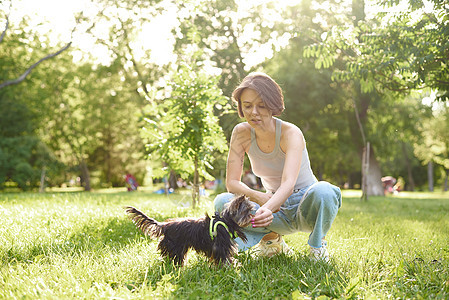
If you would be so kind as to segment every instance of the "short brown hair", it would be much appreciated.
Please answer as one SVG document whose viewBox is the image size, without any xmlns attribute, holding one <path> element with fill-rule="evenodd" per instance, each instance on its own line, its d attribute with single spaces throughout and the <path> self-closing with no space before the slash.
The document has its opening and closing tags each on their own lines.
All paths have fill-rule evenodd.
<svg viewBox="0 0 449 300">
<path fill-rule="evenodd" d="M 272 112 L 273 116 L 277 116 L 281 115 L 284 109 L 284 98 L 280 87 L 271 77 L 264 73 L 258 72 L 254 72 L 249 74 L 245 77 L 237 88 L 233 91 L 232 96 L 232 100 L 237 103 L 239 116 L 243 118 L 243 113 L 241 103 L 241 95 L 243 91 L 247 88 L 255 90 L 259 95 L 262 101 L 267 108 Z"/>
</svg>

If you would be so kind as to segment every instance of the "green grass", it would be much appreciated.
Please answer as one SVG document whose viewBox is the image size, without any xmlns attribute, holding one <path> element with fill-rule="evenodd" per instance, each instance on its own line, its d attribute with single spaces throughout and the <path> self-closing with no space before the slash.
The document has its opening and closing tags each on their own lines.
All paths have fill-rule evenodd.
<svg viewBox="0 0 449 300">
<path fill-rule="evenodd" d="M 200 298 L 223 299 L 279 299 L 340 298 L 365 299 L 416 298 L 449 299 L 449 193 L 402 193 L 396 196 L 382 197 L 371 197 L 368 203 L 360 203 L 358 191 L 345 191 L 343 205 L 327 238 L 332 259 L 330 264 L 313 262 L 308 259 L 306 232 L 285 236 L 286 241 L 295 251 L 293 256 L 280 255 L 269 259 L 258 259 L 246 253 L 239 254 L 237 265 L 220 268 L 211 266 L 203 257 L 191 252 L 184 267 L 175 267 L 159 258 L 156 248 L 156 242 L 143 236 L 126 217 L 122 209 L 123 205 L 133 205 L 160 220 L 171 217 L 200 216 L 206 211 L 212 213 L 212 202 L 206 199 L 195 211 L 185 205 L 190 201 L 187 195 L 173 195 L 169 197 L 143 192 L 62 193 L 58 192 L 44 194 L 28 193 L 0 193 L 0 299 L 137 299 L 191 299 Z"/>
</svg>

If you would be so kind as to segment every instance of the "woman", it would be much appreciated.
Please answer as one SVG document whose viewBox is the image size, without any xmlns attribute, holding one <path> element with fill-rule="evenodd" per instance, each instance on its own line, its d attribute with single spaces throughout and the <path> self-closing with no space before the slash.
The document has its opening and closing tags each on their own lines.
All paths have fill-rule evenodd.
<svg viewBox="0 0 449 300">
<path fill-rule="evenodd" d="M 313 259 L 321 259 L 328 260 L 325 237 L 341 205 L 341 194 L 339 188 L 326 182 L 318 182 L 311 169 L 305 141 L 301 130 L 293 124 L 274 118 L 283 112 L 284 106 L 282 91 L 276 82 L 265 73 L 250 73 L 233 92 L 233 99 L 237 104 L 239 116 L 247 121 L 236 125 L 232 133 L 227 163 L 226 185 L 228 192 L 218 195 L 215 200 L 215 209 L 220 212 L 226 203 L 236 194 L 244 194 L 258 205 L 251 225 L 244 230 L 249 240 L 245 243 L 240 239 L 236 240 L 240 250 L 246 250 L 257 244 L 256 251 L 263 256 L 271 256 L 282 252 L 287 253 L 292 252 L 282 239 L 282 235 L 302 231 L 311 232 L 308 242 Z M 261 178 L 266 193 L 251 189 L 241 181 L 245 153 L 249 157 L 253 173 Z"/>
</svg>

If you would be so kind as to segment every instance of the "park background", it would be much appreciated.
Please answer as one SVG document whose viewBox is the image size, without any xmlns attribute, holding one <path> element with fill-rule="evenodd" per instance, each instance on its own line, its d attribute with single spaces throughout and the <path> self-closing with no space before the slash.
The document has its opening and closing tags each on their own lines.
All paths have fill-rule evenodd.
<svg viewBox="0 0 449 300">
<path fill-rule="evenodd" d="M 440 189 L 447 190 L 449 169 L 449 125 L 447 100 L 448 80 L 448 5 L 443 1 L 406 2 L 332 1 L 160 1 L 16 1 L 1 1 L 1 38 L 0 189 L 27 189 L 80 186 L 86 189 L 125 186 L 124 175 L 129 171 L 143 186 L 166 177 L 174 189 L 177 177 L 198 186 L 205 180 L 223 179 L 227 146 L 232 128 L 240 121 L 230 99 L 231 92 L 249 71 L 264 71 L 277 80 L 284 91 L 286 109 L 281 118 L 299 126 L 304 132 L 313 169 L 318 178 L 349 188 L 360 188 L 365 172 L 368 195 L 383 195 L 381 177 L 389 175 L 401 180 L 403 189 L 410 191 Z"/>
<path fill-rule="evenodd" d="M 339 1 L 273 1 L 189 0 L 183 1 L 95 0 L 65 1 L 1 0 L 0 11 L 0 299 L 345 299 L 447 299 L 449 295 L 449 196 L 448 191 L 449 147 L 448 91 L 449 87 L 449 9 L 447 1 Z M 124 213 L 123 206 L 133 205 L 159 220 L 176 217 L 197 217 L 213 213 L 213 195 L 225 189 L 222 184 L 205 194 L 199 187 L 216 179 L 223 180 L 228 142 L 233 126 L 240 121 L 229 98 L 239 81 L 250 71 L 266 71 L 283 87 L 286 109 L 281 118 L 299 126 L 304 132 L 313 170 L 318 177 L 342 187 L 343 204 L 328 236 L 331 263 L 313 262 L 308 257 L 307 234 L 297 233 L 284 237 L 294 254 L 260 259 L 248 252 L 239 253 L 233 266 L 214 268 L 201 256 L 192 253 L 182 268 L 160 259 L 156 242 L 142 235 Z M 384 194 L 381 177 L 392 176 L 402 183 L 400 192 Z M 166 194 L 153 193 L 161 188 L 165 192 L 164 178 L 174 189 L 179 178 L 191 186 Z M 136 192 L 126 192 L 124 177 L 129 171 L 141 184 Z"/>
</svg>

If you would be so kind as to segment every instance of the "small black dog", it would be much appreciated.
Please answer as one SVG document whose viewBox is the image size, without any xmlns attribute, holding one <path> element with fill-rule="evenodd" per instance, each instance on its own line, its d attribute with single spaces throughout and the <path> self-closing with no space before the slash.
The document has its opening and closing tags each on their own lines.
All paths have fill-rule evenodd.
<svg viewBox="0 0 449 300">
<path fill-rule="evenodd" d="M 187 218 L 169 219 L 164 222 L 160 222 L 148 217 L 143 213 L 133 207 L 125 207 L 129 217 L 143 233 L 152 237 L 157 238 L 161 237 L 158 247 L 163 257 L 168 257 L 175 262 L 175 264 L 182 265 L 189 249 L 192 248 L 208 257 L 214 264 L 227 263 L 231 262 L 237 248 L 234 240 L 237 236 L 246 242 L 246 237 L 241 228 L 249 225 L 253 216 L 250 212 L 254 209 L 254 205 L 246 196 L 238 196 L 228 203 L 221 215 L 216 212 L 212 219 L 207 215 L 201 218 Z"/>
</svg>

